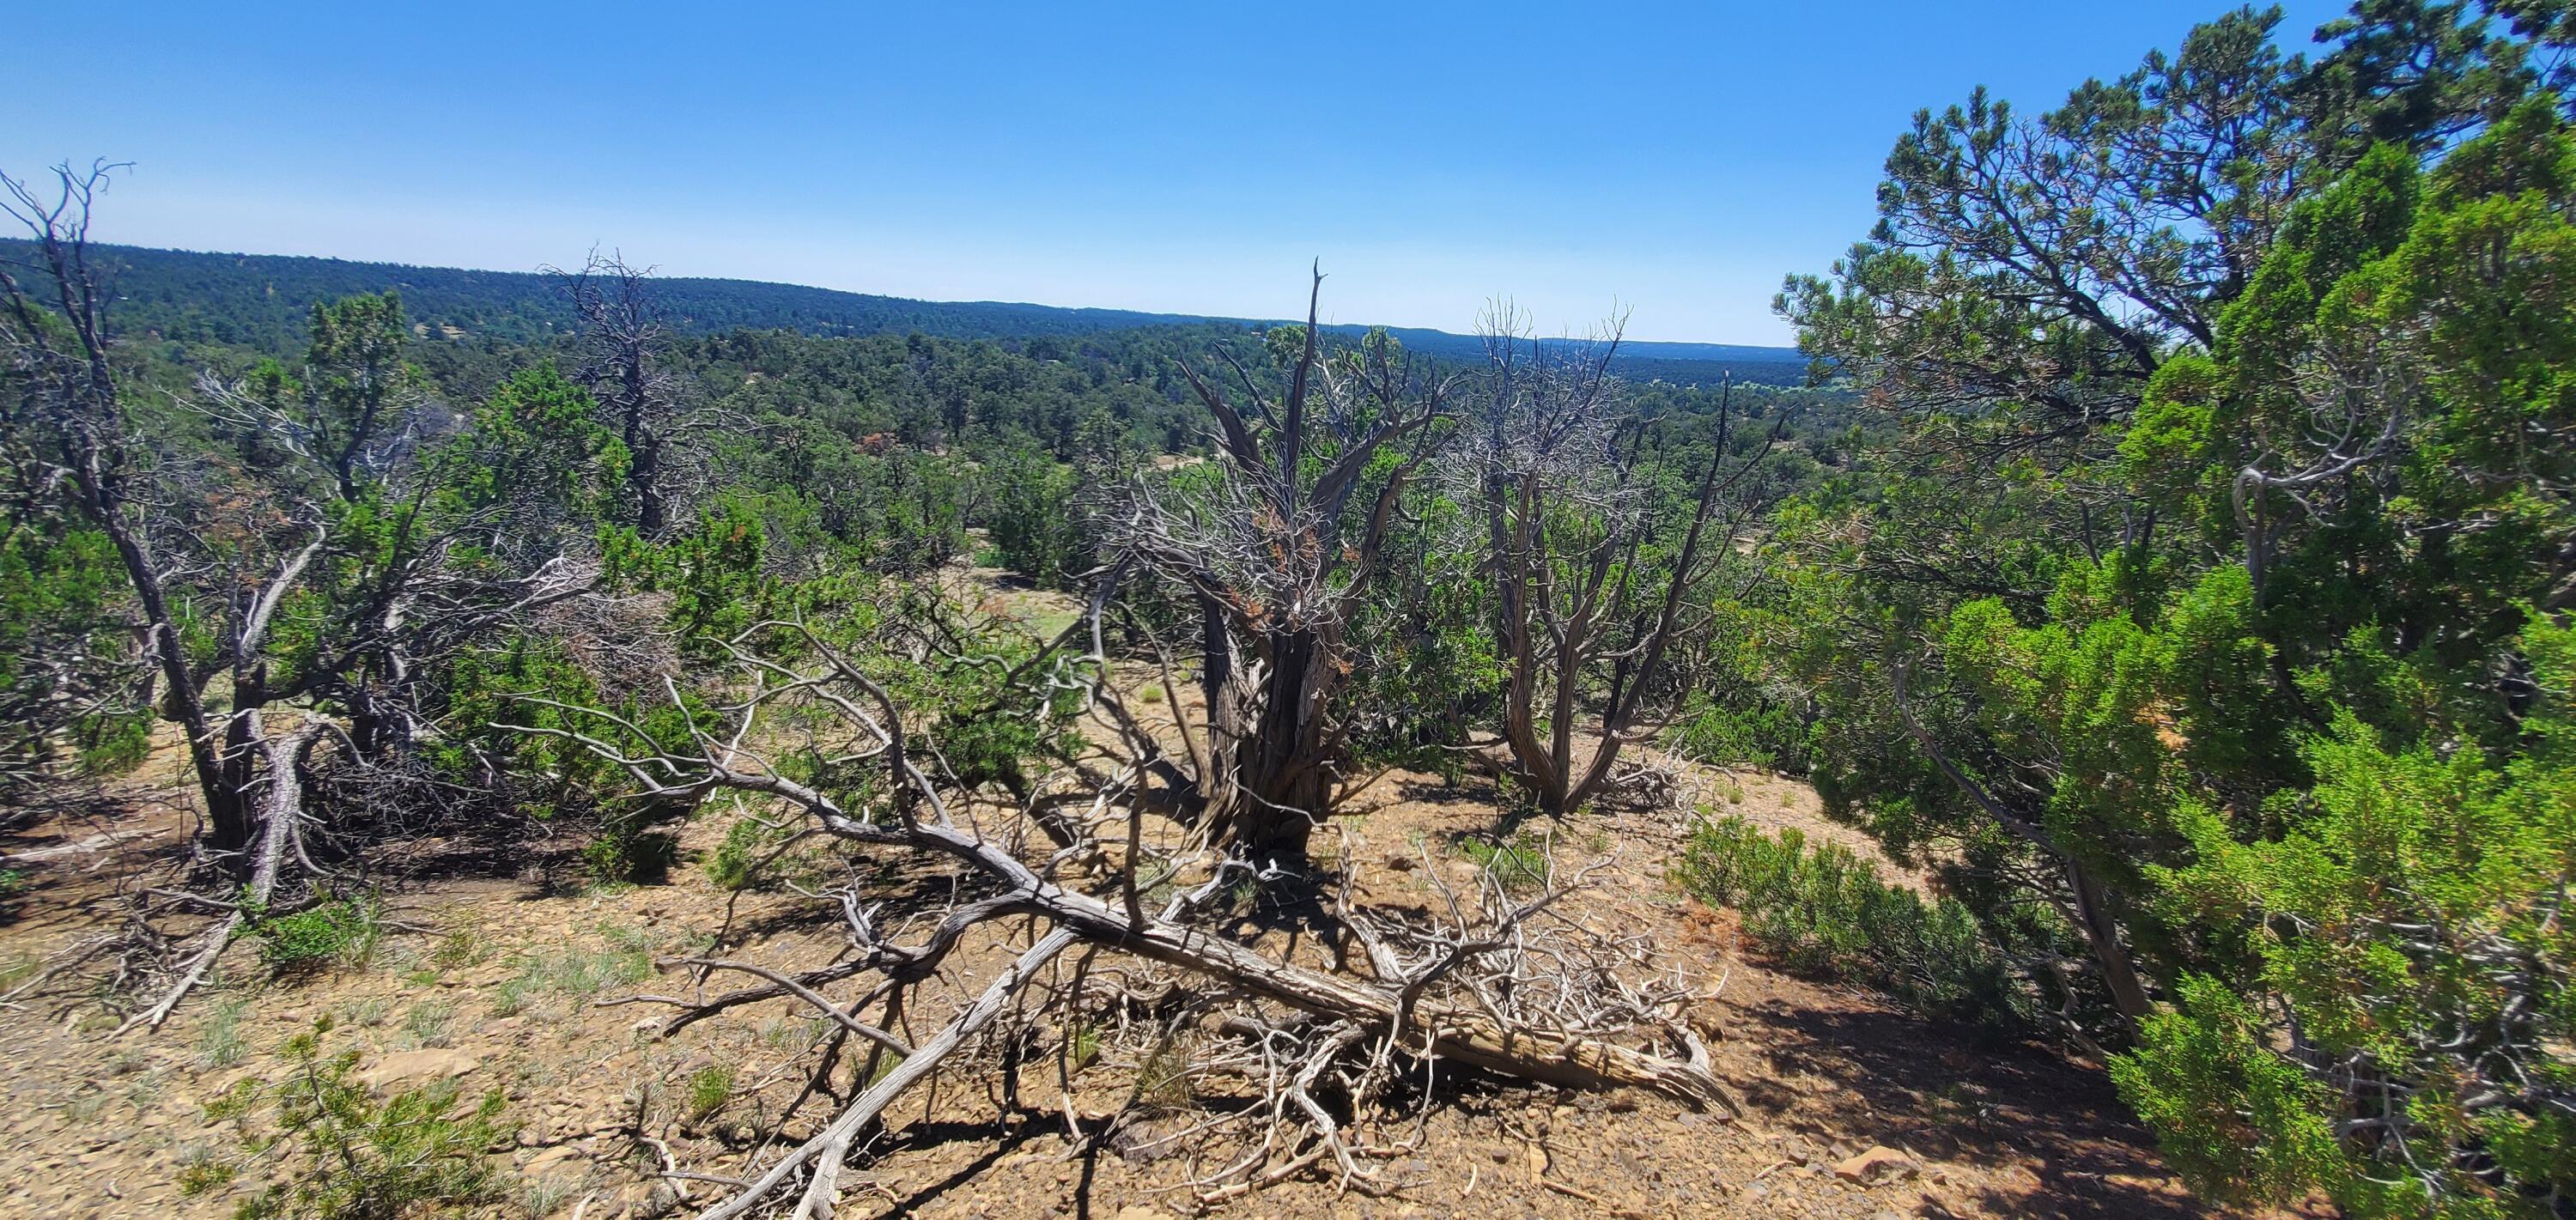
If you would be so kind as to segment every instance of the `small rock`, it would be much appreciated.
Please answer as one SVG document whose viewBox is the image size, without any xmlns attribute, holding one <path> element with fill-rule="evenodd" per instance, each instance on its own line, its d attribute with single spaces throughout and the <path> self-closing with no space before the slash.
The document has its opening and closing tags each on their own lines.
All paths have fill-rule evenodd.
<svg viewBox="0 0 2576 1220">
<path fill-rule="evenodd" d="M 1170 1214 L 1154 1207 L 1143 1205 L 1127 1205 L 1114 1214 L 1113 1220 L 1175 1220 Z"/>
<path fill-rule="evenodd" d="M 1899 1151 L 1881 1145 L 1872 1147 L 1838 1163 L 1833 1168 L 1834 1175 L 1846 1181 L 1861 1184 L 1869 1184 L 1915 1173 L 1918 1168 L 1912 1158 Z"/>
<path fill-rule="evenodd" d="M 587 1159 L 579 1149 L 569 1146 L 559 1146 L 545 1151 L 536 1156 L 520 1171 L 523 1181 L 551 1180 L 569 1184 L 578 1182 L 587 1171 Z"/>
<path fill-rule="evenodd" d="M 479 1068 L 479 1061 L 467 1052 L 450 1048 L 431 1048 L 396 1053 L 385 1056 L 358 1074 L 359 1081 L 371 1089 L 382 1089 L 395 1084 L 431 1081 L 464 1075 Z"/>
</svg>

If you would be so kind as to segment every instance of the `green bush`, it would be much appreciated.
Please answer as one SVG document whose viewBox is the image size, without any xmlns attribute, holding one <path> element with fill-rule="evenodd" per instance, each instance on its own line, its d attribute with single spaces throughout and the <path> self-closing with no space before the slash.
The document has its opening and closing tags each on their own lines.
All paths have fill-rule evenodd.
<svg viewBox="0 0 2576 1220">
<path fill-rule="evenodd" d="M 256 915 L 253 925 L 260 940 L 259 958 L 276 976 L 311 972 L 332 964 L 361 966 L 371 959 L 385 932 L 381 902 L 370 896 L 327 901 L 300 911 L 272 917 Z"/>
<path fill-rule="evenodd" d="M 736 1075 L 732 1067 L 715 1065 L 699 1069 L 690 1077 L 687 1088 L 686 1111 L 691 1122 L 703 1121 L 720 1111 L 732 1098 Z"/>
<path fill-rule="evenodd" d="M 497 1198 L 493 1171 L 485 1159 L 485 1150 L 510 1138 L 511 1130 L 500 1118 L 505 1098 L 498 1090 L 465 1107 L 453 1080 L 394 1092 L 380 1101 L 352 1077 L 357 1050 L 325 1056 L 321 1040 L 330 1028 L 327 1020 L 288 1041 L 282 1051 L 290 1066 L 285 1078 L 266 1088 L 248 1082 L 210 1108 L 213 1118 L 240 1117 L 264 1096 L 274 1099 L 277 1135 L 257 1142 L 263 1147 L 290 1142 L 300 1154 L 296 1176 L 240 1204 L 235 1220 L 387 1220 L 417 1213 L 422 1203 L 452 1207 L 487 1202 Z"/>
<path fill-rule="evenodd" d="M 175 1182 L 183 1198 L 199 1198 L 229 1185 L 238 1175 L 238 1167 L 205 1149 L 192 1149 L 182 1160 Z"/>
<path fill-rule="evenodd" d="M 706 861 L 705 870 L 711 881 L 720 889 L 736 892 L 751 888 L 759 881 L 756 865 L 782 836 L 776 826 L 751 817 L 742 817 L 728 827 L 725 839 Z"/>
<path fill-rule="evenodd" d="M 759 852 L 761 826 L 751 819 L 741 819 L 729 826 L 724 840 L 707 859 L 704 867 L 708 877 L 719 889 L 736 892 L 749 888 L 755 880 L 753 867 Z"/>
<path fill-rule="evenodd" d="M 671 833 L 651 828 L 640 816 L 612 819 L 580 853 L 586 870 L 598 881 L 614 884 L 657 884 L 665 880 L 677 859 L 677 840 Z"/>
<path fill-rule="evenodd" d="M 1791 707 L 1763 701 L 1749 707 L 1725 704 L 1707 694 L 1695 692 L 1662 736 L 1664 746 L 1716 765 L 1802 773 L 1807 769 L 1806 730 Z"/>
<path fill-rule="evenodd" d="M 1523 833 L 1501 843 L 1469 838 L 1458 841 L 1458 851 L 1488 874 L 1508 893 L 1534 892 L 1544 887 L 1549 879 L 1550 865 L 1545 843 L 1533 836 Z"/>
<path fill-rule="evenodd" d="M 1078 482 L 1074 470 L 1041 452 L 1019 451 L 1002 456 L 984 475 L 990 499 L 987 518 L 995 564 L 1049 587 L 1063 587 L 1069 575 L 1089 565 L 1077 516 L 1067 508 L 1074 500 Z"/>
<path fill-rule="evenodd" d="M 1792 968 L 1873 986 L 1925 1014 L 2007 1033 L 2024 1033 L 2033 1023 L 2033 997 L 1963 904 L 1946 898 L 1927 902 L 1913 891 L 1880 881 L 1874 865 L 1838 843 L 1809 847 L 1802 832 L 1788 827 L 1774 837 L 1741 818 L 1729 817 L 1699 826 L 1686 846 L 1678 877 L 1690 892 L 1708 903 L 1736 908 L 1754 942 Z"/>
</svg>

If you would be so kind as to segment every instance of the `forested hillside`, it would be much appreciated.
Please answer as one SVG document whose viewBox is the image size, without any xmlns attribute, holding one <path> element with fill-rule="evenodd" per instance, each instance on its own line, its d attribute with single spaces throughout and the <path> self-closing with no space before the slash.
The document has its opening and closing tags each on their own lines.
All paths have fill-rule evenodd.
<svg viewBox="0 0 2576 1220">
<path fill-rule="evenodd" d="M 103 284 L 114 293 L 124 325 L 175 341 L 236 346 L 282 357 L 301 345 L 307 314 L 317 304 L 361 293 L 399 292 L 418 333 L 427 340 L 525 345 L 551 342 L 575 329 L 576 321 L 557 282 L 541 271 L 495 272 L 305 257 L 209 253 L 101 245 L 92 249 Z M 1273 322 L 996 302 L 933 302 L 742 280 L 670 277 L 656 280 L 656 295 L 674 330 L 703 335 L 742 329 L 785 330 L 816 336 L 925 335 L 937 338 L 1020 341 L 1145 328 L 1261 329 Z M 1739 380 L 1794 386 L 1806 378 L 1806 361 L 1792 349 L 1704 343 L 1643 342 L 1627 344 L 1617 363 L 1630 378 L 1713 384 L 1728 373 Z M 1419 328 L 1391 328 L 1411 350 L 1460 362 L 1483 359 L 1481 338 Z M 0 256 L 24 259 L 29 247 L 15 239 L 0 239 Z M 1355 339 L 1370 328 L 1344 324 L 1329 329 Z"/>
<path fill-rule="evenodd" d="M 93 247 L 111 165 L 10 185 L 27 237 L 0 268 L 0 907 L 0 1024 L 38 1050 L 0 1067 L 24 1125 L 12 1199 L 285 1216 L 1079 1213 L 1392 1214 L 2327 1214 L 2455 1220 L 2576 1220 L 2576 8 L 2550 0 L 2367 0 L 2295 55 L 2275 14 L 2235 10 L 2048 105 L 1966 94 L 1895 133 L 1870 229 L 1834 264 L 1787 276 L 1774 306 L 1800 335 L 1797 377 L 1758 350 L 1547 339 L 1508 313 L 1477 338 L 1322 325 L 1332 283 L 1290 268 L 1279 323 L 901 301 L 734 281 L 662 280 L 612 257 L 543 277 Z"/>
</svg>

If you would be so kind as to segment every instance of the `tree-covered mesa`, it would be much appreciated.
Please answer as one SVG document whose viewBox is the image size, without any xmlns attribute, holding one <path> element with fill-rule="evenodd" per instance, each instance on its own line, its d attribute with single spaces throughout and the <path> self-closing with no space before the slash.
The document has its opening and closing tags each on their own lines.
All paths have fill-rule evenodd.
<svg viewBox="0 0 2576 1220">
<path fill-rule="evenodd" d="M 310 307 L 354 295 L 399 291 L 425 359 L 436 363 L 558 342 L 584 327 L 583 312 L 552 270 L 498 272 L 296 256 L 229 254 L 96 244 L 91 255 L 117 294 L 120 327 L 131 337 L 280 354 L 301 348 Z M 1144 329 L 1260 330 L 1266 323 L 1194 316 L 995 302 L 935 302 L 754 281 L 656 276 L 654 282 L 663 320 L 675 334 L 698 337 L 762 330 L 833 339 L 884 336 L 1077 347 Z M 1786 387 L 1801 383 L 1805 367 L 1793 348 L 1647 341 L 1623 346 L 1616 369 L 1631 380 L 1713 385 L 1721 377 Z M 1458 363 L 1482 359 L 1480 336 L 1404 327 L 1390 333 L 1409 348 Z M 29 253 L 14 232 L 0 232 L 0 258 L 19 259 Z M 1372 327 L 1327 323 L 1327 335 L 1354 342 Z"/>
<path fill-rule="evenodd" d="M 2053 1008 L 2116 1053 L 2111 1074 L 2180 1168 L 2212 1198 L 2291 1202 L 2319 1190 L 2353 1215 L 2564 1216 L 2576 1195 L 2576 948 L 2565 909 L 2576 860 L 2570 610 L 2576 610 L 2576 143 L 2565 86 L 2576 18 L 2560 3 L 2372 4 L 2326 29 L 2314 56 L 2284 55 L 2273 14 L 2238 11 L 2035 117 L 1987 96 L 1919 116 L 1888 159 L 1877 228 L 1826 276 L 1792 276 L 1778 303 L 1807 347 L 1895 427 L 1851 469 L 1781 512 L 1770 625 L 1816 709 L 1807 750 L 1829 803 L 1898 852 L 1933 862 Z"/>
</svg>

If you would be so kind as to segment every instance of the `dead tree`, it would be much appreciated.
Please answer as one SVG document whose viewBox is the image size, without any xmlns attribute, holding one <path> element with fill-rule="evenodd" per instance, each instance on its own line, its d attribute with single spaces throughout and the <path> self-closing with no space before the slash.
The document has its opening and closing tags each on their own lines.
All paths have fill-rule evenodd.
<svg viewBox="0 0 2576 1220">
<path fill-rule="evenodd" d="M 231 909 L 182 950 L 167 993 L 135 1020 L 158 1025 L 257 910 L 277 910 L 288 893 L 334 882 L 316 847 L 327 827 L 310 803 L 326 747 L 335 767 L 384 779 L 408 748 L 437 731 L 417 705 L 422 670 L 475 636 L 593 590 L 598 566 L 573 550 L 520 547 L 506 563 L 480 545 L 515 508 L 508 501 L 432 514 L 429 476 L 419 462 L 398 462 L 420 401 L 401 386 L 399 306 L 390 298 L 363 298 L 344 309 L 317 309 L 313 396 L 203 379 L 188 405 L 279 458 L 235 495 L 189 494 L 153 463 L 129 409 L 87 240 L 93 206 L 115 167 L 102 164 L 83 172 L 60 168 L 53 193 L 7 178 L 5 209 L 31 233 L 33 264 L 0 268 L 0 340 L 40 436 L 33 446 L 71 519 L 107 534 L 133 597 L 142 649 L 159 677 L 153 701 L 180 728 L 207 819 L 199 853 L 225 894 L 161 894 L 186 910 Z M 374 511 L 386 535 L 344 543 L 327 527 L 332 499 Z M 292 600 L 307 593 L 315 603 L 292 661 L 277 655 L 278 620 Z M 176 604 L 191 602 L 190 628 L 213 641 L 209 663 L 191 663 Z M 211 499 L 235 505 L 219 540 L 207 526 Z"/>
<path fill-rule="evenodd" d="M 681 410 L 681 381 L 661 367 L 670 336 L 666 314 L 652 285 L 652 269 L 629 266 L 618 256 L 594 252 L 579 271 L 548 268 L 579 318 L 581 360 L 573 376 L 598 399 L 627 452 L 626 496 L 637 532 L 649 539 L 658 538 L 669 528 L 671 483 L 685 438 L 704 425 Z"/>
<path fill-rule="evenodd" d="M 1721 389 L 1708 464 L 1678 508 L 1659 501 L 1653 470 L 1643 464 L 1653 423 L 1634 412 L 1609 365 L 1620 343 L 1616 325 L 1594 342 L 1554 345 L 1528 336 L 1516 316 L 1498 309 L 1485 325 L 1488 366 L 1474 406 L 1442 468 L 1455 496 L 1482 509 L 1480 544 L 1497 587 L 1493 639 L 1507 672 L 1502 733 L 1515 777 L 1549 815 L 1575 812 L 1603 790 L 1624 747 L 1652 737 L 1637 728 L 1676 640 L 1696 629 L 1701 591 L 1731 555 L 1737 532 L 1765 506 L 1746 484 L 1782 434 L 1778 425 L 1752 453 L 1734 455 L 1731 382 Z M 1597 727 L 1597 738 L 1586 748 L 1585 728 Z"/>
<path fill-rule="evenodd" d="M 94 204 L 120 166 L 100 161 L 85 171 L 59 166 L 51 199 L 26 182 L 0 175 L 10 195 L 5 210 L 28 230 L 36 248 L 33 266 L 0 267 L 0 291 L 5 291 L 11 324 L 6 334 L 13 374 L 25 382 L 49 432 L 50 446 L 82 515 L 108 535 L 137 599 L 145 650 L 161 674 L 165 715 L 179 724 L 205 804 L 215 850 L 236 859 L 251 840 L 251 816 L 239 787 L 228 777 L 222 737 L 190 669 L 163 575 L 165 567 L 147 531 L 147 501 L 138 485 L 146 478 L 107 334 L 104 292 L 91 266 L 88 237 Z"/>
<path fill-rule="evenodd" d="M 971 792 L 942 779 L 937 745 L 870 671 L 888 659 L 847 655 L 802 624 L 767 623 L 732 642 L 742 676 L 722 722 L 696 724 L 686 750 L 655 744 L 643 728 L 609 712 L 565 707 L 584 727 L 521 729 L 576 743 L 621 767 L 646 798 L 691 807 L 723 793 L 772 803 L 814 834 L 894 862 L 946 870 L 947 905 L 892 915 L 861 879 L 833 894 L 850 946 L 835 962 L 797 970 L 701 955 L 665 961 L 666 968 L 755 978 L 736 990 L 620 999 L 675 1007 L 664 1036 L 727 1010 L 775 1000 L 804 1004 L 830 1022 L 833 1049 L 853 1038 L 901 1061 L 779 1161 L 733 1175 L 748 1186 L 701 1216 L 739 1217 L 803 1178 L 796 1216 L 830 1216 L 841 1161 L 893 1097 L 969 1047 L 1054 956 L 1077 944 L 1187 979 L 1182 1007 L 1209 1040 L 1186 1070 L 1243 1077 L 1269 1100 L 1198 1129 L 1192 1155 L 1209 1160 L 1192 1176 L 1203 1198 L 1220 1198 L 1314 1171 L 1361 1191 L 1385 1188 L 1365 1137 L 1336 1115 L 1367 1114 L 1399 1081 L 1427 1082 L 1451 1064 L 1567 1087 L 1642 1086 L 1727 1115 L 1737 1108 L 1682 1014 L 1701 994 L 1659 963 L 1644 941 L 1590 932 L 1554 910 L 1572 887 L 1549 883 L 1516 897 L 1490 876 L 1474 896 L 1441 889 L 1442 916 L 1404 918 L 1354 907 L 1346 884 L 1336 908 L 1366 949 L 1366 973 L 1320 971 L 1228 937 L 1211 925 L 1208 904 L 1253 869 L 1238 858 L 1149 910 L 1143 899 L 1173 879 L 1139 836 L 1141 809 L 1104 802 L 1073 824 L 1074 844 L 1061 847 L 1028 833 L 1020 810 L 976 802 Z M 890 1032 L 912 995 L 978 927 L 1033 920 L 1030 947 L 934 1037 L 911 1045 Z M 1040 1001 L 1062 1039 L 1097 999 L 1096 968 Z M 792 724 L 793 753 L 829 761 L 839 783 L 804 783 L 764 747 L 772 720 Z M 1063 865 L 1120 846 L 1120 867 L 1077 882 Z M 833 1067 L 828 1053 L 802 1097 L 813 1096 Z M 907 942 L 886 926 L 897 917 L 918 932 Z M 752 647 L 757 638 L 785 635 L 790 645 Z M 876 785 L 854 772 L 883 767 Z"/>
<path fill-rule="evenodd" d="M 1200 676 L 1207 722 L 1189 733 L 1178 801 L 1208 839 L 1253 860 L 1294 870 L 1332 801 L 1348 733 L 1333 704 L 1353 663 L 1345 636 L 1357 599 L 1371 594 L 1397 499 L 1429 454 L 1432 424 L 1443 417 L 1441 385 L 1380 335 L 1355 352 L 1326 358 L 1316 320 L 1322 274 L 1313 277 L 1308 320 L 1282 390 L 1275 391 L 1227 354 L 1241 399 L 1187 363 L 1181 370 L 1214 419 L 1220 460 L 1211 479 L 1193 471 L 1125 488 L 1104 510 L 1109 547 L 1188 590 L 1200 619 Z"/>
</svg>

